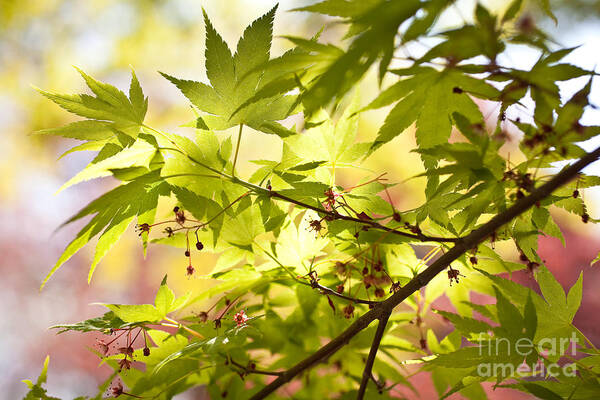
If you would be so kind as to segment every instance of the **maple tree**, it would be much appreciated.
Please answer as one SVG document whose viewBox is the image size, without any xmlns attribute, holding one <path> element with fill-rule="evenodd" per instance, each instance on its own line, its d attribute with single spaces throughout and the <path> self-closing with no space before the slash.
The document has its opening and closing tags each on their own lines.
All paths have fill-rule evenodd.
<svg viewBox="0 0 600 400">
<path fill-rule="evenodd" d="M 450 0 L 357 1 L 327 0 L 298 10 L 339 17 L 348 27 L 346 48 L 320 41 L 320 33 L 310 38 L 285 36 L 295 47 L 278 57 L 270 57 L 276 6 L 245 29 L 233 54 L 206 15 L 206 74 L 210 84 L 182 79 L 160 72 L 188 98 L 196 115 L 190 124 L 194 138 L 167 132 L 144 123 L 149 101 L 133 71 L 128 94 L 79 71 L 93 94 L 68 95 L 39 90 L 61 108 L 86 119 L 38 132 L 84 141 L 71 151 L 98 150 L 94 159 L 60 189 L 94 178 L 113 176 L 123 182 L 78 211 L 66 224 L 91 216 L 44 279 L 42 286 L 71 257 L 94 237 L 98 238 L 87 282 L 103 258 L 134 222 L 145 253 L 150 242 L 186 249 L 182 274 L 197 276 L 190 254 L 195 251 L 218 253 L 219 261 L 208 277 L 220 282 L 197 296 L 176 296 L 163 278 L 153 304 L 103 304 L 109 311 L 93 319 L 54 327 L 62 331 L 99 332 L 109 336 L 98 344 L 98 355 L 114 371 L 94 399 L 105 396 L 166 399 L 197 386 L 206 386 L 212 398 L 261 398 L 289 395 L 276 389 L 295 379 L 303 378 L 293 398 L 393 398 L 397 385 L 419 393 L 407 378 L 407 365 L 430 372 L 440 398 L 458 392 L 469 398 L 486 398 L 481 382 L 490 381 L 546 399 L 587 399 L 599 392 L 599 351 L 572 323 L 582 298 L 582 277 L 565 293 L 536 253 L 539 234 L 563 237 L 549 209 L 557 206 L 579 216 L 583 223 L 597 223 L 588 213 L 580 191 L 600 184 L 600 178 L 580 172 L 600 157 L 600 148 L 586 153 L 579 144 L 600 134 L 600 127 L 581 125 L 595 73 L 560 61 L 574 49 L 556 48 L 523 9 L 523 0 L 513 0 L 503 14 L 496 15 L 478 3 L 473 22 L 442 32 L 435 29 L 438 18 L 454 3 Z M 424 204 L 412 210 L 397 210 L 384 194 L 392 184 L 377 173 L 347 189 L 336 185 L 336 168 L 360 167 L 364 160 L 413 125 L 426 180 Z M 282 159 L 256 161 L 258 168 L 247 180 L 235 167 L 245 127 L 280 137 Z M 525 44 L 539 51 L 539 60 L 527 71 L 500 64 L 499 57 L 512 44 Z M 360 113 L 392 105 L 374 141 L 356 142 Z M 394 82 L 366 103 L 355 88 L 370 68 L 377 67 L 379 81 L 392 77 Z M 507 124 L 521 131 L 522 162 L 510 163 L 501 153 Z M 535 274 L 542 295 L 499 275 L 527 268 Z M 426 313 L 437 313 L 452 323 L 454 330 L 442 339 L 422 322 Z M 578 372 L 572 376 L 564 368 L 545 379 L 533 379 L 536 365 L 554 366 L 568 359 Z M 569 99 L 561 100 L 557 82 L 589 76 L 587 83 Z M 434 37 L 437 43 L 418 56 L 398 57 L 411 42 Z M 26 399 L 53 399 L 44 388 L 47 360 L 41 377 L 31 387 Z M 535 104 L 531 118 L 511 118 L 511 111 L 529 95 Z M 497 103 L 498 117 L 490 131 L 477 101 Z M 500 241 L 512 242 L 520 254 L 520 263 L 506 259 L 494 249 Z M 433 310 L 432 302 L 446 294 L 457 312 Z M 470 301 L 472 291 L 495 297 L 495 304 L 480 304 Z M 171 215 L 157 215 L 158 202 L 174 204 Z M 289 126 L 288 117 L 301 113 L 303 127 Z M 576 338 L 577 358 L 562 344 Z M 211 303 L 210 307 L 198 313 L 185 312 L 192 306 Z M 504 366 L 483 375 L 481 366 L 500 363 Z M 531 343 L 531 351 L 524 356 L 516 349 L 522 343 Z M 424 258 L 415 256 L 418 246 L 431 250 Z M 418 326 L 420 338 L 405 327 Z M 558 171 L 557 161 L 569 164 Z M 553 17 L 545 1 L 542 9 Z"/>
</svg>

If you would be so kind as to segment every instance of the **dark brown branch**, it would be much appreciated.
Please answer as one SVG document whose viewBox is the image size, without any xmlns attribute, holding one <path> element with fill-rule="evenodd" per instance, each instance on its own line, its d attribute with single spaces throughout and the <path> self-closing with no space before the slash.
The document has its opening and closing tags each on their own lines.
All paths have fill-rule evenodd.
<svg viewBox="0 0 600 400">
<path fill-rule="evenodd" d="M 300 279 L 295 276 L 274 256 L 267 251 L 262 249 L 264 253 L 283 268 L 294 280 L 300 284 L 314 288 L 320 290 L 322 293 L 327 294 L 347 300 L 360 304 L 373 305 L 380 303 L 381 302 L 361 299 L 348 296 L 342 294 L 337 292 L 330 288 L 322 285 L 318 283 L 316 279 L 312 278 L 311 282 L 306 282 Z"/>
<path fill-rule="evenodd" d="M 397 235 L 418 240 L 425 242 L 448 242 L 453 243 L 458 242 L 461 238 L 451 238 L 428 236 L 421 233 L 413 234 L 394 229 L 381 224 L 373 220 L 363 219 L 340 214 L 333 211 L 329 211 L 319 207 L 308 204 L 273 191 L 270 191 L 270 196 L 302 207 L 308 209 L 315 211 L 320 214 L 328 216 L 334 219 L 350 221 L 370 226 L 370 227 Z"/>
<path fill-rule="evenodd" d="M 250 368 L 247 366 L 243 366 L 242 364 L 238 363 L 231 358 L 229 358 L 229 362 L 236 367 L 242 370 L 244 374 L 257 374 L 271 376 L 280 376 L 284 373 L 282 372 L 274 372 Z"/>
<path fill-rule="evenodd" d="M 385 388 L 385 382 L 379 382 L 375 377 L 371 371 L 371 379 L 377 387 L 380 392 L 381 393 Z"/>
<path fill-rule="evenodd" d="M 325 360 L 350 341 L 351 338 L 364 329 L 374 320 L 381 316 L 384 311 L 379 305 L 360 317 L 357 320 L 339 335 L 310 356 L 300 362 L 286 371 L 278 378 L 251 397 L 251 400 L 256 400 L 263 399 L 283 385 L 291 380 L 297 375 L 303 371 L 311 368 L 315 365 Z"/>
<path fill-rule="evenodd" d="M 385 313 L 380 317 L 378 325 L 370 350 L 363 372 L 362 378 L 357 397 L 357 400 L 362 400 L 364 396 L 369 380 L 373 378 L 372 371 L 373 365 L 385 330 L 390 314 L 391 313 Z"/>
<path fill-rule="evenodd" d="M 425 242 L 443 242 L 454 243 L 458 242 L 461 238 L 451 238 L 428 236 L 421 233 L 412 234 L 394 229 L 381 224 L 373 220 L 362 219 L 344 215 L 305 203 L 281 194 L 275 191 L 269 190 L 212 168 L 192 157 L 179 148 L 162 148 L 165 150 L 170 150 L 179 152 L 195 163 L 216 173 L 223 178 L 230 180 L 231 182 L 236 183 L 253 190 L 257 193 L 261 193 L 300 206 L 304 208 L 313 210 L 322 215 L 326 215 L 335 219 L 339 219 L 359 223 L 377 229 L 397 235 Z M 162 135 L 162 133 L 150 127 L 144 126 L 147 128 Z"/>
<path fill-rule="evenodd" d="M 308 285 L 319 290 L 324 294 L 330 295 L 350 301 L 358 304 L 375 305 L 382 302 L 376 301 L 366 300 L 358 298 L 347 296 L 336 291 L 328 287 L 322 285 L 317 282 L 312 283 L 308 283 Z"/>
<path fill-rule="evenodd" d="M 556 189 L 565 184 L 572 179 L 585 167 L 600 158 L 600 147 L 592 152 L 587 154 L 570 166 L 565 168 L 546 183 L 533 191 L 529 196 L 519 199 L 515 204 L 463 238 L 458 241 L 454 247 L 444 254 L 430 266 L 410 281 L 393 295 L 360 317 L 342 333 L 308 357 L 286 371 L 280 376 L 253 396 L 250 400 L 258 400 L 263 399 L 302 372 L 325 360 L 345 345 L 357 334 L 364 329 L 373 321 L 382 318 L 383 314 L 391 313 L 394 308 L 415 292 L 421 288 L 463 254 L 485 240 L 498 229 L 548 196 Z"/>
</svg>

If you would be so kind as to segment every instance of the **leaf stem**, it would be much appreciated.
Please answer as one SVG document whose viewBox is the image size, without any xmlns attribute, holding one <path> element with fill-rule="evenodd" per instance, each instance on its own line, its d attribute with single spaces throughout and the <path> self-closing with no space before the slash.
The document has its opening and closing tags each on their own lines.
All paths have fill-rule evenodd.
<svg viewBox="0 0 600 400">
<path fill-rule="evenodd" d="M 241 195 L 236 199 L 207 221 L 200 226 L 204 226 L 209 224 L 221 215 L 227 210 L 233 206 L 236 203 L 242 199 L 249 194 L 251 192 L 247 192 Z"/>
<path fill-rule="evenodd" d="M 242 134 L 243 124 L 240 124 L 239 127 L 238 137 L 236 147 L 233 163 L 232 168 L 232 177 L 235 177 L 235 168 L 237 161 L 240 146 Z"/>
<path fill-rule="evenodd" d="M 174 327 L 182 328 L 183 329 L 194 336 L 195 336 L 201 339 L 205 339 L 205 337 L 196 331 L 179 322 L 168 317 L 164 317 L 165 320 L 172 324 L 172 325 L 163 323 L 162 325 L 166 326 L 170 326 L 174 325 Z"/>
<path fill-rule="evenodd" d="M 158 134 L 175 146 L 175 148 L 163 148 L 163 150 L 169 150 L 176 151 L 187 157 L 191 161 L 219 175 L 225 178 L 232 178 L 216 169 L 207 165 L 204 163 L 197 160 L 188 154 L 178 145 L 174 141 L 170 139 L 166 133 L 158 130 L 147 125 L 144 124 L 141 126 Z"/>
<path fill-rule="evenodd" d="M 585 341 L 590 345 L 593 350 L 598 351 L 598 350 L 594 344 L 572 323 L 571 322 L 571 327 L 584 338 Z"/>
</svg>

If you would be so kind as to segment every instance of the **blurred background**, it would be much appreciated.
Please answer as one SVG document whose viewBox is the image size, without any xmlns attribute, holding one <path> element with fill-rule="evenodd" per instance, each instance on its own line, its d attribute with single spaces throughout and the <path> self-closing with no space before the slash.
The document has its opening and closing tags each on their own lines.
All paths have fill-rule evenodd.
<svg viewBox="0 0 600 400">
<path fill-rule="evenodd" d="M 30 135 L 35 130 L 60 126 L 72 120 L 70 115 L 38 94 L 31 86 L 70 94 L 85 91 L 82 80 L 73 65 L 100 79 L 126 90 L 131 67 L 135 70 L 149 100 L 148 123 L 154 127 L 184 133 L 190 130 L 178 126 L 194 117 L 181 93 L 156 72 L 161 71 L 186 79 L 204 80 L 204 32 L 202 6 L 232 48 L 246 25 L 276 4 L 274 0 L 0 0 L 0 302 L 3 314 L 0 320 L 0 398 L 19 399 L 27 389 L 19 380 L 37 376 L 46 355 L 50 354 L 49 394 L 67 399 L 86 394 L 95 394 L 98 383 L 109 377 L 110 369 L 98 366 L 98 358 L 85 348 L 95 343 L 95 334 L 61 334 L 47 328 L 52 325 L 96 316 L 104 310 L 92 302 L 128 303 L 151 302 L 162 277 L 168 272 L 170 284 L 178 294 L 207 287 L 208 282 L 185 277 L 186 261 L 179 250 L 152 245 L 145 261 L 137 235 L 131 229 L 102 262 L 89 286 L 85 282 L 94 247 L 89 245 L 61 268 L 40 294 L 39 284 L 82 224 L 55 231 L 59 225 L 83 206 L 116 184 L 116 180 L 104 179 L 83 183 L 55 195 L 57 189 L 90 161 L 93 155 L 82 151 L 56 161 L 75 141 Z M 557 239 L 541 238 L 541 256 L 564 286 L 572 286 L 580 272 L 584 270 L 584 300 L 575 323 L 593 342 L 600 344 L 600 329 L 597 318 L 600 294 L 593 285 L 600 285 L 600 273 L 589 266 L 600 250 L 599 231 L 555 209 L 566 239 L 566 248 Z M 534 12 L 535 19 L 563 46 L 582 45 L 566 60 L 592 70 L 600 61 L 600 1 L 584 0 L 550 1 L 556 8 L 559 26 Z M 387 172 L 389 181 L 400 182 L 422 170 L 418 157 L 403 150 L 414 147 L 414 138 L 405 133 L 376 153 L 366 164 L 373 172 Z M 311 2 L 282 0 L 275 21 L 275 35 L 309 36 L 326 24 L 323 40 L 339 40 L 344 28 L 318 16 L 287 11 Z M 279 158 L 280 146 L 277 137 L 250 133 L 245 135 L 239 163 L 243 176 L 249 176 L 254 168 L 250 160 Z M 423 180 L 414 179 L 397 186 L 391 193 L 396 207 L 402 211 L 423 202 Z M 372 140 L 387 110 L 366 113 L 361 119 L 360 140 Z M 469 19 L 474 1 L 460 0 L 440 24 L 450 26 Z M 535 62 L 537 55 L 526 48 L 510 48 L 504 63 L 525 68 Z M 586 190 L 584 194 L 591 217 L 600 218 L 600 191 Z M 337 184 L 349 186 L 370 174 L 351 170 L 342 175 Z M 210 272 L 215 256 L 194 254 L 198 272 Z M 364 105 L 374 96 L 375 78 L 368 76 L 361 90 Z M 569 96 L 584 84 L 574 79 L 561 86 L 561 95 Z M 600 124 L 599 110 L 589 110 L 584 117 L 584 124 Z M 272 54 L 279 55 L 290 45 L 282 38 L 274 40 Z M 497 110 L 490 104 L 481 104 L 483 113 L 493 122 Z M 504 147 L 503 151 L 516 153 L 517 133 Z M 421 398 L 437 398 L 431 385 L 419 385 L 425 388 Z M 483 1 L 493 9 L 504 9 L 508 1 Z M 441 335 L 449 329 L 438 320 L 431 321 Z M 516 278 L 533 285 L 533 277 L 524 273 Z M 600 164 L 587 170 L 600 176 Z M 600 106 L 597 81 L 593 92 Z M 162 216 L 171 211 L 166 204 Z M 179 399 L 196 398 L 189 394 Z"/>
</svg>

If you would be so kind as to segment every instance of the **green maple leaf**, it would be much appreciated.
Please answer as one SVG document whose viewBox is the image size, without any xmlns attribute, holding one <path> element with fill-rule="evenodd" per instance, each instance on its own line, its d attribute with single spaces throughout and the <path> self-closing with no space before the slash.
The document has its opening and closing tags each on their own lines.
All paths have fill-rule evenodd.
<svg viewBox="0 0 600 400">
<path fill-rule="evenodd" d="M 502 293 L 521 308 L 526 304 L 530 295 L 537 315 L 537 325 L 534 343 L 544 338 L 552 338 L 569 337 L 574 330 L 572 323 L 574 317 L 581 304 L 583 280 L 581 275 L 566 295 L 561 286 L 546 267 L 541 267 L 538 271 L 536 276 L 543 298 L 530 289 L 503 278 L 492 275 L 484 271 L 479 270 L 485 275 L 498 287 Z"/>
<path fill-rule="evenodd" d="M 29 391 L 22 400 L 60 400 L 59 398 L 50 396 L 47 394 L 47 390 L 43 386 L 47 380 L 47 373 L 49 361 L 49 356 L 46 356 L 43 366 L 42 370 L 35 384 L 31 380 L 27 379 L 22 381 L 28 386 Z"/>
<path fill-rule="evenodd" d="M 177 86 L 190 101 L 196 107 L 203 113 L 196 122 L 196 127 L 205 129 L 222 130 L 238 125 L 244 124 L 262 132 L 286 136 L 294 133 L 276 122 L 286 118 L 296 107 L 296 96 L 277 93 L 271 96 L 256 96 L 266 83 L 264 66 L 269 62 L 274 17 L 277 7 L 274 8 L 247 27 L 238 43 L 236 52 L 232 55 L 228 46 L 217 32 L 205 12 L 206 38 L 205 67 L 211 86 L 200 82 L 178 79 L 162 72 L 163 76 Z"/>
<path fill-rule="evenodd" d="M 346 109 L 337 123 L 333 123 L 327 113 L 323 109 L 313 115 L 311 126 L 302 134 L 285 139 L 284 157 L 291 158 L 290 152 L 304 163 L 308 161 L 325 161 L 327 166 L 334 167 L 339 164 L 346 166 L 350 166 L 360 158 L 368 150 L 368 143 L 355 143 L 358 130 L 358 117 L 356 113 L 359 107 L 360 96 L 356 93 L 353 98 L 352 102 Z"/>
<path fill-rule="evenodd" d="M 129 327 L 131 325 L 124 322 L 111 311 L 109 311 L 102 316 L 89 319 L 79 322 L 71 324 L 60 324 L 49 327 L 52 329 L 60 329 L 58 333 L 63 333 L 69 331 L 89 332 L 94 331 L 106 333 L 111 329 L 121 329 Z"/>
<path fill-rule="evenodd" d="M 401 80 L 381 93 L 365 110 L 379 108 L 399 100 L 389 113 L 373 145 L 374 149 L 391 140 L 409 127 L 413 122 L 417 122 L 417 142 L 420 148 L 427 148 L 447 142 L 451 132 L 453 112 L 459 112 L 465 116 L 473 123 L 484 121 L 477 106 L 467 93 L 486 99 L 492 99 L 498 95 L 498 91 L 484 81 L 473 78 L 454 69 L 439 71 L 431 68 L 427 68 L 407 79 Z"/>
<path fill-rule="evenodd" d="M 176 311 L 185 306 L 189 299 L 190 294 L 188 293 L 176 299 L 174 292 L 167 286 L 167 275 L 163 279 L 155 297 L 155 304 L 136 304 L 132 305 L 124 304 L 101 304 L 110 309 L 118 319 L 131 324 L 145 322 L 155 322 L 164 319 L 167 314 Z"/>
<path fill-rule="evenodd" d="M 379 68 L 379 80 L 383 78 L 391 61 L 395 45 L 395 39 L 399 26 L 405 21 L 416 14 L 423 4 L 419 1 L 409 0 L 393 2 L 366 1 L 360 0 L 344 1 L 338 0 L 327 0 L 317 4 L 298 9 L 294 11 L 311 11 L 341 17 L 350 25 L 347 37 L 354 38 L 348 49 L 334 60 L 323 74 L 318 77 L 310 86 L 303 95 L 302 101 L 306 114 L 310 115 L 335 100 L 339 101 L 344 94 L 349 91 L 376 61 L 380 59 Z"/>
<path fill-rule="evenodd" d="M 138 139 L 132 146 L 123 148 L 111 143 L 102 148 L 115 153 L 105 158 L 100 159 L 96 158 L 82 170 L 59 188 L 58 192 L 78 183 L 97 178 L 113 175 L 115 170 L 137 167 L 141 167 L 146 173 L 150 169 L 150 165 L 156 155 L 157 150 L 153 145 L 142 139 Z M 101 149 L 99 155 L 103 154 Z"/>
<path fill-rule="evenodd" d="M 108 139 L 117 132 L 136 137 L 140 130 L 147 110 L 148 100 L 144 94 L 137 78 L 133 70 L 129 92 L 129 98 L 119 89 L 109 84 L 98 81 L 77 68 L 95 97 L 87 94 L 78 94 L 74 95 L 62 94 L 36 89 L 43 95 L 64 109 L 72 113 L 90 120 L 71 123 L 64 127 L 40 131 L 39 133 L 56 135 L 83 140 L 95 140 Z"/>
<path fill-rule="evenodd" d="M 137 215 L 140 223 L 153 223 L 159 195 L 168 195 L 168 188 L 160 182 L 156 182 L 158 175 L 154 173 L 150 173 L 129 183 L 116 188 L 93 201 L 62 225 L 66 225 L 89 215 L 95 215 L 88 224 L 84 226 L 65 250 L 41 284 L 40 290 L 44 287 L 52 275 L 68 260 L 94 237 L 100 234 L 95 253 L 88 277 L 89 283 L 97 265 L 124 233 Z"/>
</svg>

